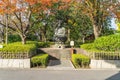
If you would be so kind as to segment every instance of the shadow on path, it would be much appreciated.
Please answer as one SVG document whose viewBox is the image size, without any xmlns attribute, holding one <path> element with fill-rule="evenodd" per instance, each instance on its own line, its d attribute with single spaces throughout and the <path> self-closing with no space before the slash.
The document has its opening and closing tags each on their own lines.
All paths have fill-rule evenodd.
<svg viewBox="0 0 120 80">
<path fill-rule="evenodd" d="M 120 72 L 106 79 L 107 80 L 120 80 Z"/>
</svg>

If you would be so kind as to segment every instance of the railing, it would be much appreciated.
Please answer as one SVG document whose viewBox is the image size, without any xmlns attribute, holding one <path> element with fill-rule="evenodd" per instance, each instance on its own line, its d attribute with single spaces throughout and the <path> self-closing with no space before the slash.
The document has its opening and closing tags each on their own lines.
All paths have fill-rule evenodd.
<svg viewBox="0 0 120 80">
<path fill-rule="evenodd" d="M 120 60 L 120 52 L 93 52 L 95 53 L 90 53 L 89 56 L 91 59 L 104 60 Z"/>
<path fill-rule="evenodd" d="M 26 52 L 27 53 L 14 53 L 6 52 L 8 53 L 4 52 L 0 52 L 0 59 L 23 59 L 30 58 L 30 54 Z"/>
</svg>

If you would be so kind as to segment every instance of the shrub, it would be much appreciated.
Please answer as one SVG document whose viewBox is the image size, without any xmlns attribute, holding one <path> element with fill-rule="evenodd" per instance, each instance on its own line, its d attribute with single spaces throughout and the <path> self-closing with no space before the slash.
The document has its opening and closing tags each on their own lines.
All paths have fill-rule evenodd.
<svg viewBox="0 0 120 80">
<path fill-rule="evenodd" d="M 24 45 L 20 42 L 11 43 L 6 45 L 4 44 L 4 47 L 3 48 L 0 48 L 0 53 L 4 55 L 10 55 L 11 54 L 12 55 L 12 54 L 19 54 L 19 55 L 24 53 L 24 54 L 28 54 L 28 57 L 32 56 L 33 54 L 36 54 L 36 48 L 38 47 L 36 46 L 36 42 L 29 41 Z M 2 55 L 0 55 L 0 58 L 2 56 L 2 58 L 10 58 L 10 56 L 7 56 L 5 57 L 5 56 L 4 57 Z M 13 57 L 16 58 L 13 56 L 11 58 Z M 15 56 L 16 56 L 16 55 Z M 17 55 L 18 56 L 18 55 Z"/>
<path fill-rule="evenodd" d="M 94 41 L 95 47 L 96 49 L 106 51 L 119 51 L 120 49 L 120 34 L 116 34 L 114 35 L 107 36 L 101 37 L 99 38 Z"/>
<path fill-rule="evenodd" d="M 88 44 L 84 44 L 80 46 L 82 49 L 90 50 L 94 50 L 95 48 L 93 43 L 86 43 Z"/>
<path fill-rule="evenodd" d="M 33 66 L 40 66 L 45 67 L 47 65 L 48 59 L 48 54 L 41 54 L 37 55 L 31 58 L 32 67 Z"/>
<path fill-rule="evenodd" d="M 15 34 L 12 34 L 8 35 L 8 41 L 9 43 L 21 41 L 21 39 L 19 35 Z"/>
<path fill-rule="evenodd" d="M 94 50 L 107 51 L 120 51 L 120 34 L 116 34 L 114 35 L 104 36 L 99 38 L 94 41 L 94 43 L 81 45 L 81 48 L 89 50 Z"/>
<path fill-rule="evenodd" d="M 72 54 L 72 61 L 74 65 L 76 68 L 83 67 L 88 67 L 90 63 L 90 58 L 82 54 Z"/>
<path fill-rule="evenodd" d="M 50 45 L 54 44 L 51 42 L 38 42 L 38 45 L 36 45 L 40 48 L 43 48 L 50 47 Z"/>
</svg>

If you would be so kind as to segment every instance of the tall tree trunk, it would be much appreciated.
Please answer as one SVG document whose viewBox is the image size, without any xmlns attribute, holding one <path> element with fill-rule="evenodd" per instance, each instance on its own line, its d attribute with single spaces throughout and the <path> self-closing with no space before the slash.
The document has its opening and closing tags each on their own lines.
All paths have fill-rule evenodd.
<svg viewBox="0 0 120 80">
<path fill-rule="evenodd" d="M 85 36 L 83 36 L 82 41 L 84 44 L 85 42 Z"/>
<path fill-rule="evenodd" d="M 22 44 L 26 44 L 26 36 L 24 35 L 20 35 L 22 42 Z"/>
<path fill-rule="evenodd" d="M 5 43 L 8 44 L 8 14 L 6 14 L 5 20 L 6 18 L 5 22 L 6 20 L 6 34 Z"/>
<path fill-rule="evenodd" d="M 67 37 L 67 41 L 70 42 L 70 29 L 68 29 L 67 34 L 68 32 Z"/>
<path fill-rule="evenodd" d="M 42 41 L 45 42 L 47 41 L 46 34 L 46 32 L 45 31 L 41 31 Z"/>
<path fill-rule="evenodd" d="M 100 31 L 102 30 L 99 30 L 99 27 L 95 25 L 93 25 L 94 35 L 96 40 L 100 35 Z"/>
</svg>

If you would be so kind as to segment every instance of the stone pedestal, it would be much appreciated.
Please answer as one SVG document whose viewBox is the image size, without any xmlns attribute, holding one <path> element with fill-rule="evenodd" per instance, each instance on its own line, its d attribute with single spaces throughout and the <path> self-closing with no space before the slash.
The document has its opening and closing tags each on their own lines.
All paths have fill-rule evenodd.
<svg viewBox="0 0 120 80">
<path fill-rule="evenodd" d="M 56 45 L 52 45 L 51 48 L 53 48 L 64 49 L 65 47 L 65 45 L 63 44 L 54 44 Z"/>
</svg>

